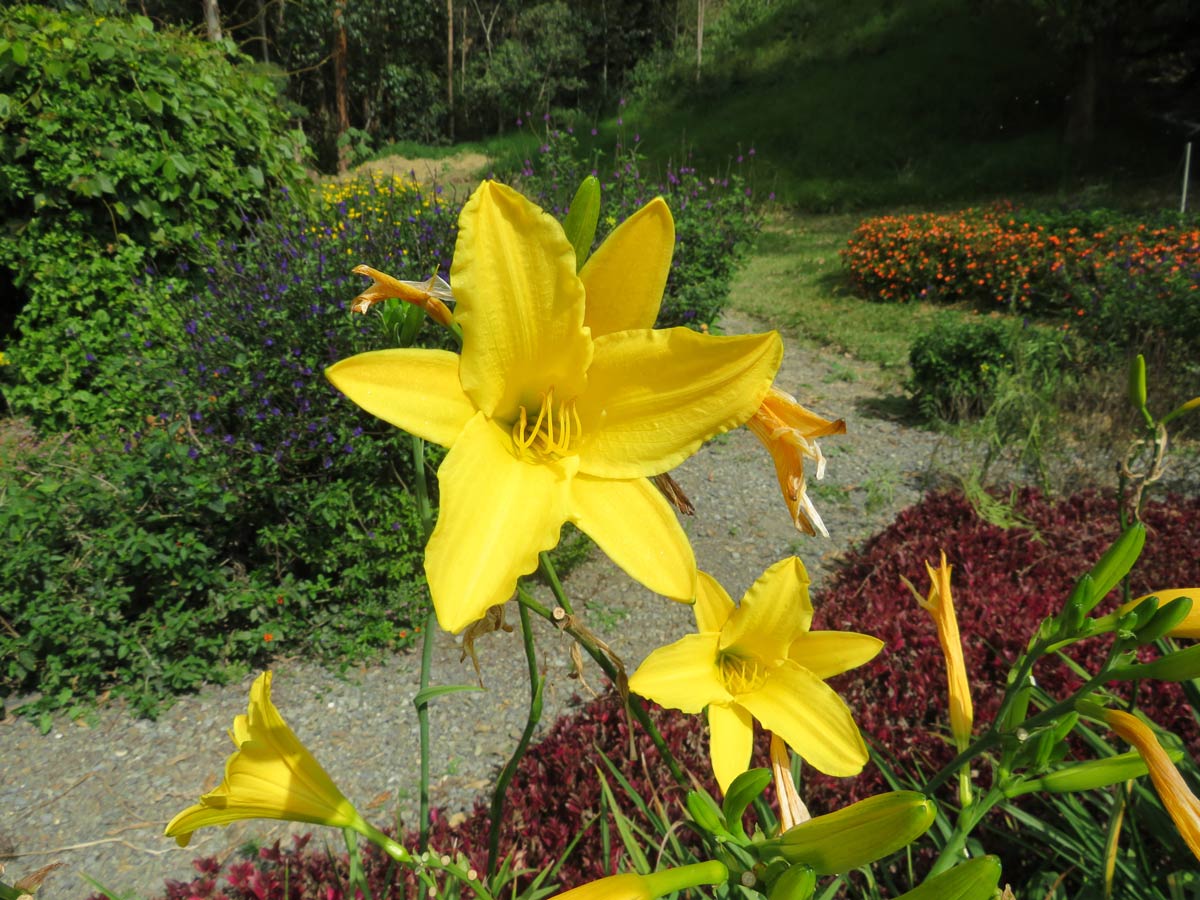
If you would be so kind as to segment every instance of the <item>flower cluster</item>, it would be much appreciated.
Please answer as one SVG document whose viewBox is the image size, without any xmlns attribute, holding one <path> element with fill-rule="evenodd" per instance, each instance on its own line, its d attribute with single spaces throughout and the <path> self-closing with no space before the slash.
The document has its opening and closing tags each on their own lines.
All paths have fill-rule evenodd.
<svg viewBox="0 0 1200 900">
<path fill-rule="evenodd" d="M 874 299 L 898 302 L 922 299 L 938 302 L 965 302 L 984 307 L 1007 303 L 1035 313 L 1089 314 L 1097 284 L 1109 272 L 1120 271 L 1154 283 L 1160 292 L 1200 291 L 1200 228 L 1152 227 L 1142 222 L 1095 222 L 1072 226 L 1069 219 L 1034 216 L 1003 202 L 989 207 L 955 212 L 873 217 L 859 224 L 843 254 L 843 262 L 857 293 Z"/>
</svg>

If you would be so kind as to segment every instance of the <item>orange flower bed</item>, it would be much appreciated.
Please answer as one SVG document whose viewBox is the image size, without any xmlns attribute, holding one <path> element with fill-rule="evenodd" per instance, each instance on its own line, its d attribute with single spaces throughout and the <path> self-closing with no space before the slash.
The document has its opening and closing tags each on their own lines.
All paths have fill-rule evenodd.
<svg viewBox="0 0 1200 900">
<path fill-rule="evenodd" d="M 1087 315 L 1101 298 L 1130 278 L 1138 279 L 1138 291 L 1166 296 L 1200 290 L 1200 228 L 1159 227 L 1119 220 L 1092 229 L 1066 225 L 1067 220 L 1019 210 L 1009 203 L 954 212 L 875 217 L 861 222 L 841 255 L 857 294 L 880 301 L 903 302 L 916 299 L 990 307 L 1000 304 L 1032 313 Z"/>
</svg>

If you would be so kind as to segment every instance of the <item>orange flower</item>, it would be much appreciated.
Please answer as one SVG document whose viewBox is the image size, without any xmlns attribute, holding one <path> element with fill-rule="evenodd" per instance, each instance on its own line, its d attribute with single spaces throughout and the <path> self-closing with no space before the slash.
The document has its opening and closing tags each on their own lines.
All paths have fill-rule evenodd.
<svg viewBox="0 0 1200 900">
<path fill-rule="evenodd" d="M 1159 742 L 1152 729 L 1137 716 L 1117 710 L 1105 709 L 1100 714 L 1110 728 L 1135 748 L 1147 765 L 1152 782 L 1164 805 L 1184 841 L 1196 857 L 1200 860 L 1200 800 L 1193 794 Z"/>
<path fill-rule="evenodd" d="M 844 420 L 829 421 L 807 410 L 788 394 L 772 387 L 747 425 L 771 453 L 784 500 L 797 529 L 809 535 L 820 533 L 828 538 L 828 532 L 807 495 L 804 468 L 804 457 L 814 460 L 817 480 L 824 476 L 825 459 L 816 443 L 816 438 L 834 434 L 843 434 L 846 430 Z"/>
</svg>

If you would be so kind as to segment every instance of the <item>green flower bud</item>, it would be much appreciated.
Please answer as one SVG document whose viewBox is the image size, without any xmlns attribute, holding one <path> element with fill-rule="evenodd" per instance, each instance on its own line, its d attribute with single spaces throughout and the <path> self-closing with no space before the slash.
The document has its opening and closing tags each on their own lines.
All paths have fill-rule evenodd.
<svg viewBox="0 0 1200 900">
<path fill-rule="evenodd" d="M 1165 655 L 1150 662 L 1117 668 L 1112 673 L 1113 678 L 1119 680 L 1130 680 L 1149 679 L 1172 682 L 1181 682 L 1200 677 L 1200 643 L 1186 649 Z"/>
<path fill-rule="evenodd" d="M 816 881 L 816 874 L 812 868 L 804 865 L 793 865 L 786 869 L 775 881 L 769 889 L 767 894 L 768 900 L 809 900 L 815 891 Z"/>
<path fill-rule="evenodd" d="M 581 270 L 589 255 L 597 227 L 600 208 L 600 184 L 595 176 L 588 176 L 581 183 L 570 205 L 569 211 L 563 223 L 564 232 L 574 248 L 576 256 L 577 271 Z"/>
<path fill-rule="evenodd" d="M 1087 791 L 1147 775 L 1148 768 L 1140 755 L 1135 750 L 1126 753 L 1067 766 L 1037 778 L 1030 779 L 1005 790 L 1005 795 L 1010 798 L 1036 792 L 1061 793 Z M 1179 750 L 1167 750 L 1168 755 L 1174 763 L 1183 757 Z"/>
<path fill-rule="evenodd" d="M 923 794 L 913 791 L 895 791 L 872 797 L 832 813 L 814 818 L 790 829 L 778 838 L 763 844 L 764 851 L 775 851 L 787 861 L 811 866 L 818 875 L 835 874 L 866 865 L 908 845 L 925 833 L 935 820 L 935 804 Z"/>
<path fill-rule="evenodd" d="M 755 768 L 742 773 L 730 784 L 725 796 L 722 810 L 727 828 L 736 836 L 744 836 L 742 817 L 747 807 L 761 794 L 772 779 L 771 770 L 763 768 Z"/>
<path fill-rule="evenodd" d="M 1000 861 L 994 856 L 983 856 L 966 861 L 945 872 L 930 878 L 916 888 L 900 896 L 896 900 L 991 900 L 996 891 L 1001 873 Z"/>
<path fill-rule="evenodd" d="M 1138 354 L 1131 364 L 1129 386 L 1130 399 L 1134 406 L 1139 412 L 1143 410 L 1147 401 L 1146 367 L 1144 358 L 1142 354 Z"/>
<path fill-rule="evenodd" d="M 730 836 L 719 808 L 713 799 L 707 792 L 693 790 L 688 793 L 685 801 L 689 813 L 698 826 L 704 831 L 713 835 Z"/>
</svg>

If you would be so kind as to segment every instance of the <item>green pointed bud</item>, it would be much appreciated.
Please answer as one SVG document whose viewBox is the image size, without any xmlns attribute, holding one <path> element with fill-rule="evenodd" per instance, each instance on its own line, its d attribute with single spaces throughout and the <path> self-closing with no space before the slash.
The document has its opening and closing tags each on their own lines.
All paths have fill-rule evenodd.
<svg viewBox="0 0 1200 900">
<path fill-rule="evenodd" d="M 1089 573 L 1092 583 L 1083 605 L 1085 613 L 1090 612 L 1118 583 L 1130 570 L 1140 555 L 1146 539 L 1146 528 L 1140 521 L 1125 530 L 1103 555 Z"/>
<path fill-rule="evenodd" d="M 836 874 L 869 864 L 910 844 L 926 832 L 934 821 L 936 812 L 934 803 L 922 793 L 911 791 L 895 791 L 872 797 L 832 813 L 811 819 L 790 829 L 781 836 L 762 845 L 764 851 L 773 851 L 789 862 L 811 866 L 818 875 Z"/>
<path fill-rule="evenodd" d="M 1179 682 L 1188 681 L 1200 677 L 1200 644 L 1196 644 L 1186 649 L 1168 654 L 1147 663 L 1118 667 L 1111 672 L 1112 678 L 1123 681 L 1148 679 L 1171 682 Z"/>
<path fill-rule="evenodd" d="M 717 885 L 726 881 L 729 876 L 727 867 L 718 861 L 707 861 L 656 872 L 641 877 L 648 898 L 655 898 L 703 885 Z"/>
<path fill-rule="evenodd" d="M 1079 721 L 1079 713 L 1071 712 L 1064 715 L 1051 726 L 1039 735 L 1037 749 L 1034 760 L 1034 768 L 1039 769 L 1044 768 L 1050 761 L 1055 750 Z"/>
<path fill-rule="evenodd" d="M 1148 645 L 1171 632 L 1190 614 L 1193 607 L 1193 599 L 1186 596 L 1178 596 L 1160 607 L 1150 601 L 1143 602 L 1136 609 L 1152 606 L 1153 612 L 1149 619 L 1136 633 L 1136 639 L 1139 645 Z"/>
<path fill-rule="evenodd" d="M 685 803 L 689 813 L 699 828 L 708 833 L 726 837 L 730 836 L 720 810 L 715 801 L 706 791 L 694 790 L 687 794 Z"/>
<path fill-rule="evenodd" d="M 995 894 L 1001 874 L 1001 864 L 996 856 L 982 856 L 963 862 L 948 871 L 929 878 L 918 887 L 900 896 L 896 900 L 990 900 Z"/>
<path fill-rule="evenodd" d="M 1130 780 L 1147 774 L 1148 769 L 1142 757 L 1135 750 L 1126 753 L 1067 766 L 1033 779 L 1028 780 L 1005 790 L 1005 795 L 1010 798 L 1036 792 L 1062 793 L 1087 791 Z M 1182 752 L 1176 748 L 1166 751 L 1174 763 L 1183 758 Z"/>
<path fill-rule="evenodd" d="M 1026 684 L 1015 691 L 1012 696 L 1012 700 L 999 726 L 1001 731 L 1014 731 L 1025 719 L 1033 690 L 1033 685 Z"/>
<path fill-rule="evenodd" d="M 1200 395 L 1187 401 L 1164 417 L 1160 424 L 1165 425 L 1176 418 L 1194 409 L 1200 408 Z"/>
<path fill-rule="evenodd" d="M 809 900 L 814 894 L 816 883 L 816 874 L 812 868 L 804 865 L 791 865 L 774 881 L 767 893 L 768 900 Z"/>
<path fill-rule="evenodd" d="M 765 789 L 772 780 L 772 774 L 769 769 L 755 768 L 742 773 L 734 779 L 726 793 L 722 809 L 727 828 L 736 836 L 745 837 L 741 819 L 746 809 Z"/>
<path fill-rule="evenodd" d="M 1140 411 L 1144 410 L 1147 400 L 1146 371 L 1145 361 L 1142 354 L 1138 354 L 1131 364 L 1129 379 L 1129 391 L 1130 399 L 1136 410 Z"/>
<path fill-rule="evenodd" d="M 577 271 L 581 270 L 590 253 L 598 222 L 600 207 L 600 184 L 596 176 L 587 176 L 580 185 L 571 203 L 567 216 L 563 223 L 564 232 L 575 250 L 577 267 Z"/>
</svg>

